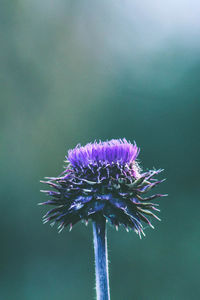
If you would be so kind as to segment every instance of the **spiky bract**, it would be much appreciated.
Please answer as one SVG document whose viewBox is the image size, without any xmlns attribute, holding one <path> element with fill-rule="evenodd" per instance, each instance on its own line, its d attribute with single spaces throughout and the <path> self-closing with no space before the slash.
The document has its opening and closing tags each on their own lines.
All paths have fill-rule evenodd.
<svg viewBox="0 0 200 300">
<path fill-rule="evenodd" d="M 143 173 L 140 168 L 136 160 L 139 152 L 139 148 L 124 139 L 122 140 L 112 140 L 107 142 L 103 142 L 88 144 L 84 147 L 78 146 L 74 149 L 68 152 L 67 162 L 68 164 L 64 172 L 58 177 L 50 177 L 44 182 L 54 189 L 50 191 L 43 191 L 53 198 L 41 204 L 45 204 L 55 206 L 44 217 L 44 223 L 52 221 L 52 224 L 59 223 L 59 232 L 68 225 L 72 226 L 79 221 L 84 219 L 87 224 L 89 219 L 95 220 L 99 215 L 103 215 L 109 222 L 117 228 L 121 223 L 127 230 L 130 228 L 140 235 L 144 234 L 142 222 L 153 228 L 153 226 L 147 217 L 150 216 L 160 219 L 152 212 L 156 210 L 158 211 L 157 204 L 150 202 L 154 199 L 166 195 L 158 194 L 152 195 L 148 197 L 143 197 L 146 193 L 163 181 L 153 179 L 154 175 L 158 174 L 163 170 L 154 170 Z"/>
</svg>

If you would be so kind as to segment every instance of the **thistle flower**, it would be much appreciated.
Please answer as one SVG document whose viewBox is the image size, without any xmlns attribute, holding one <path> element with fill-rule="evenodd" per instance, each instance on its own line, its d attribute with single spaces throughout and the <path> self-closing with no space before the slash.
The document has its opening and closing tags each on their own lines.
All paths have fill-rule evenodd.
<svg viewBox="0 0 200 300">
<path fill-rule="evenodd" d="M 97 300 L 110 300 L 109 288 L 106 231 L 106 221 L 110 222 L 117 230 L 119 225 L 123 225 L 127 231 L 132 228 L 141 238 L 141 234 L 145 235 L 144 230 L 144 223 L 149 227 L 154 228 L 150 220 L 150 216 L 160 220 L 154 212 L 159 211 L 158 204 L 151 202 L 155 199 L 167 195 L 159 194 L 150 195 L 146 197 L 145 194 L 165 180 L 158 180 L 153 178 L 164 170 L 152 170 L 145 172 L 142 171 L 137 160 L 139 149 L 136 144 L 132 144 L 125 139 L 115 139 L 105 142 L 98 142 L 90 143 L 84 146 L 77 145 L 77 147 L 68 151 L 67 161 L 67 166 L 62 174 L 57 177 L 46 177 L 47 181 L 41 181 L 50 186 L 53 190 L 41 190 L 52 198 L 40 205 L 51 205 L 54 207 L 47 212 L 43 218 L 43 223 L 51 222 L 51 225 L 58 223 L 59 232 L 69 225 L 71 231 L 73 225 L 80 221 L 85 221 L 86 225 L 90 219 L 93 223 L 96 276 L 96 282 Z"/>
<path fill-rule="evenodd" d="M 53 221 L 51 224 L 59 223 L 59 232 L 63 230 L 68 224 L 71 227 L 79 221 L 83 220 L 87 223 L 89 219 L 94 220 L 100 216 L 102 216 L 118 229 L 118 225 L 123 225 L 127 231 L 132 228 L 141 238 L 141 234 L 145 235 L 143 229 L 143 222 L 154 228 L 148 217 L 148 215 L 160 220 L 153 211 L 159 211 L 158 204 L 152 203 L 151 200 L 166 195 L 157 194 L 147 197 L 142 197 L 149 191 L 163 181 L 152 178 L 164 170 L 154 170 L 143 173 L 136 160 L 139 153 L 139 149 L 136 144 L 132 144 L 125 139 L 121 140 L 114 140 L 90 144 L 82 147 L 78 145 L 75 149 L 69 150 L 67 158 L 68 165 L 64 172 L 58 177 L 49 177 L 47 181 L 43 182 L 54 188 L 55 191 L 41 191 L 46 193 L 53 198 L 41 204 L 56 206 L 44 216 L 44 223 Z"/>
</svg>

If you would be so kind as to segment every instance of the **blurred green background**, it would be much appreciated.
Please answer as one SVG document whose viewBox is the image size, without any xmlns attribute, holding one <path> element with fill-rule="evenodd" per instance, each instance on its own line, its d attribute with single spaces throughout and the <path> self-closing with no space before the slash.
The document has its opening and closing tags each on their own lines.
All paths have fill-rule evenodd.
<svg viewBox="0 0 200 300">
<path fill-rule="evenodd" d="M 58 236 L 55 228 L 42 224 L 41 218 L 46 210 L 36 205 L 47 198 L 38 191 L 44 187 L 38 182 L 45 176 L 57 176 L 63 169 L 63 161 L 68 149 L 79 143 L 83 144 L 96 139 L 126 138 L 137 143 L 141 150 L 139 157 L 144 168 L 165 168 L 163 176 L 169 179 L 156 190 L 169 193 L 169 197 L 160 200 L 162 222 L 153 221 L 156 230 L 146 229 L 147 237 L 141 240 L 133 233 L 127 233 L 122 229 L 117 232 L 109 227 L 108 231 L 111 295 L 113 300 L 159 300 L 200 299 L 199 273 L 200 265 L 200 220 L 199 216 L 200 204 L 197 188 L 199 184 L 199 165 L 200 65 L 200 5 L 198 1 L 166 1 L 104 0 L 100 1 L 76 0 L 71 1 L 65 0 L 24 0 L 8 1 L 2 0 L 0 11 L 0 61 L 1 67 L 0 138 L 1 192 L 0 226 L 1 234 L 0 261 L 0 300 L 36 300 L 95 299 L 92 233 L 91 222 L 87 228 L 81 224 L 76 225 L 70 234 L 67 230 Z"/>
</svg>

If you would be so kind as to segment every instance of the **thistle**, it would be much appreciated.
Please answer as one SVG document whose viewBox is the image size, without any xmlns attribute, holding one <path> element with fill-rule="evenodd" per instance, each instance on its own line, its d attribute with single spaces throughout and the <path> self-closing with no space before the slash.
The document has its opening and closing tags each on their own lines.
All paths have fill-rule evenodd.
<svg viewBox="0 0 200 300">
<path fill-rule="evenodd" d="M 90 143 L 84 146 L 77 145 L 77 147 L 68 151 L 67 161 L 67 165 L 63 173 L 57 177 L 46 177 L 47 181 L 41 181 L 50 186 L 54 190 L 41 190 L 51 197 L 48 201 L 39 204 L 54 206 L 46 214 L 43 218 L 43 223 L 50 222 L 52 226 L 57 222 L 59 232 L 69 225 L 70 231 L 73 225 L 80 221 L 84 221 L 87 226 L 88 220 L 92 220 L 93 224 L 96 276 L 96 284 L 97 300 L 110 300 L 109 287 L 108 270 L 107 249 L 106 226 L 106 220 L 117 229 L 119 225 L 123 225 L 126 230 L 132 229 L 140 236 L 145 235 L 144 230 L 144 223 L 148 227 L 154 228 L 150 220 L 151 217 L 160 220 L 154 212 L 159 211 L 158 204 L 152 202 L 152 200 L 167 195 L 157 194 L 145 197 L 145 194 L 165 180 L 157 180 L 153 177 L 164 170 L 151 170 L 144 173 L 136 160 L 139 153 L 139 149 L 136 144 L 132 144 L 125 139 L 121 140 L 114 139 L 110 141 Z"/>
</svg>

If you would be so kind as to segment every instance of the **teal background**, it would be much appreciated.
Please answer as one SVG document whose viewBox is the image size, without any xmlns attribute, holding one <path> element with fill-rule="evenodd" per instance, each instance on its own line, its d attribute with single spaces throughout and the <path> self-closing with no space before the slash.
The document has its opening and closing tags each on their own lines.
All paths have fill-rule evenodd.
<svg viewBox="0 0 200 300">
<path fill-rule="evenodd" d="M 36 205 L 47 198 L 38 191 L 44 187 L 38 181 L 46 176 L 57 176 L 63 169 L 63 161 L 68 149 L 97 139 L 126 138 L 137 143 L 141 150 L 139 158 L 144 169 L 165 168 L 163 175 L 168 181 L 157 188 L 158 192 L 169 193 L 169 198 L 159 199 L 162 222 L 153 221 L 156 230 L 146 229 L 147 236 L 141 240 L 133 233 L 126 233 L 122 228 L 118 232 L 108 227 L 108 240 L 110 267 L 111 300 L 175 300 L 200 299 L 199 273 L 200 265 L 199 169 L 200 61 L 200 6 L 198 1 L 171 1 L 164 2 L 105 0 L 100 1 L 78 0 L 42 1 L 24 0 L 8 1 L 2 0 L 0 11 L 0 62 L 1 66 L 0 135 L 1 197 L 0 220 L 0 300 L 58 300 L 95 299 L 94 266 L 91 222 L 87 228 L 82 224 L 77 224 L 70 233 L 66 231 L 59 235 L 54 228 L 42 224 L 41 219 L 46 209 Z"/>
</svg>

